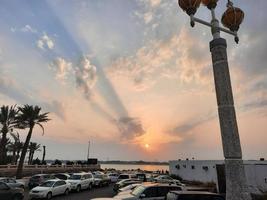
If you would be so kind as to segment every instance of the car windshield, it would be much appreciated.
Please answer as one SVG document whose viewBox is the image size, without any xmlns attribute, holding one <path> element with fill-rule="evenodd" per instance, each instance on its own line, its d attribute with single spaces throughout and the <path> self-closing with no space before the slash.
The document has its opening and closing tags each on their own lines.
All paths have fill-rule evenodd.
<svg viewBox="0 0 267 200">
<path fill-rule="evenodd" d="M 101 175 L 94 175 L 94 178 L 100 178 L 100 179 L 104 177 Z"/>
<path fill-rule="evenodd" d="M 140 186 L 137 187 L 130 193 L 135 196 L 139 196 L 144 192 L 145 188 L 146 187 Z"/>
<path fill-rule="evenodd" d="M 71 180 L 80 180 L 81 179 L 81 175 L 72 175 L 68 178 Z"/>
<path fill-rule="evenodd" d="M 33 180 L 40 179 L 42 177 L 40 176 L 34 176 L 30 178 Z"/>
<path fill-rule="evenodd" d="M 129 175 L 121 175 L 120 174 L 119 179 L 128 179 L 129 177 Z"/>
<path fill-rule="evenodd" d="M 46 181 L 48 182 L 45 182 L 39 186 L 43 187 L 52 187 L 53 186 L 55 182 L 53 181 Z"/>
</svg>

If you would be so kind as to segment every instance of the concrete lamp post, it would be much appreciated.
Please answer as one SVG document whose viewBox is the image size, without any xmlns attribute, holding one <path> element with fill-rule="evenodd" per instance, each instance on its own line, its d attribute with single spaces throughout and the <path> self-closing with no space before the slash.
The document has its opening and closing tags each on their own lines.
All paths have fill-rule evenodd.
<svg viewBox="0 0 267 200">
<path fill-rule="evenodd" d="M 233 6 L 233 3 L 228 0 L 227 8 L 222 17 L 222 23 L 226 28 L 221 27 L 220 24 L 215 15 L 215 10 L 218 0 L 178 0 L 179 6 L 190 16 L 191 26 L 194 27 L 196 22 L 210 27 L 213 39 L 210 43 L 210 48 L 212 59 L 214 77 L 220 125 L 223 149 L 225 160 L 226 184 L 226 200 L 251 200 L 246 181 L 246 177 L 242 157 L 241 145 L 239 136 L 235 110 L 228 64 L 226 47 L 227 48 L 226 40 L 220 37 L 220 31 L 233 35 L 237 44 L 239 40 L 237 33 L 238 29 L 244 18 L 244 14 L 242 10 Z M 194 16 L 201 3 L 209 9 L 211 13 L 211 22 L 207 22 Z"/>
</svg>

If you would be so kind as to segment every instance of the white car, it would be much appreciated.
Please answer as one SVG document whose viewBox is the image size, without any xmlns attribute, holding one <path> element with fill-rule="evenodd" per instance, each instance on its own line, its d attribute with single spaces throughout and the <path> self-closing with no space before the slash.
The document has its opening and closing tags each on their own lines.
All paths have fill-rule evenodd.
<svg viewBox="0 0 267 200">
<path fill-rule="evenodd" d="M 118 195 L 129 193 L 131 193 L 136 187 L 141 185 L 141 183 L 134 183 L 136 184 L 132 184 L 119 189 L 118 191 Z"/>
<path fill-rule="evenodd" d="M 68 195 L 71 188 L 70 184 L 63 180 L 56 179 L 52 179 L 41 184 L 41 185 L 34 188 L 29 192 L 29 197 L 30 199 L 35 198 L 43 198 L 50 199 L 54 196 L 63 194 Z"/>
<path fill-rule="evenodd" d="M 114 199 L 129 200 L 141 200 L 139 199 L 146 200 L 150 200 L 155 199 L 164 200 L 166 196 L 169 191 L 179 191 L 183 190 L 183 187 L 175 185 L 164 184 L 152 183 L 144 183 L 141 185 L 136 187 L 132 192 L 128 193 L 124 193 L 114 196 Z"/>
<path fill-rule="evenodd" d="M 179 180 L 174 179 L 171 177 L 167 175 L 161 175 L 155 178 L 154 179 L 155 182 L 160 183 L 165 183 L 174 184 L 185 187 L 184 183 L 183 185 Z"/>
<path fill-rule="evenodd" d="M 94 179 L 92 173 L 75 173 L 71 175 L 67 181 L 67 182 L 71 184 L 71 189 L 77 191 L 75 192 L 79 192 L 84 189 L 91 189 L 94 184 Z"/>
<path fill-rule="evenodd" d="M 120 174 L 114 173 L 111 173 L 107 174 L 111 180 L 112 183 L 117 182 L 119 175 Z"/>
<path fill-rule="evenodd" d="M 120 174 L 118 177 L 117 181 L 119 182 L 120 181 L 126 179 L 132 179 L 137 178 L 137 176 L 133 174 Z"/>
</svg>

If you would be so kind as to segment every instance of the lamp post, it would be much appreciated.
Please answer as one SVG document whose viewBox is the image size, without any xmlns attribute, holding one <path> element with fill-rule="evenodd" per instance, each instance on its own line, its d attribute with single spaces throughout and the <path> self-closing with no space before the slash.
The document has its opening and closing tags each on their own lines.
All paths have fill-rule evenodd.
<svg viewBox="0 0 267 200">
<path fill-rule="evenodd" d="M 179 5 L 190 17 L 191 26 L 194 27 L 196 22 L 210 27 L 213 39 L 210 43 L 210 48 L 212 59 L 214 77 L 220 125 L 223 149 L 225 159 L 226 189 L 226 200 L 250 200 L 251 197 L 248 191 L 245 172 L 242 157 L 241 145 L 239 136 L 235 110 L 228 64 L 226 47 L 227 48 L 226 40 L 220 37 L 220 31 L 233 35 L 237 44 L 239 40 L 237 33 L 239 26 L 242 22 L 244 17 L 244 14 L 242 10 L 233 6 L 233 3 L 228 0 L 227 8 L 222 17 L 222 23 L 226 28 L 221 27 L 219 22 L 216 17 L 215 10 L 218 0 L 178 0 Z M 194 16 L 201 3 L 209 9 L 211 13 L 211 22 L 207 22 Z"/>
</svg>

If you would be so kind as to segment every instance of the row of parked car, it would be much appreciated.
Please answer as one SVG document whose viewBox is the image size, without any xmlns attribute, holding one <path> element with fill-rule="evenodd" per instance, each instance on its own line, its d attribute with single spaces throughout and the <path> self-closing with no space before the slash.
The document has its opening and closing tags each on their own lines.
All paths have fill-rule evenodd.
<svg viewBox="0 0 267 200">
<path fill-rule="evenodd" d="M 28 187 L 30 188 L 29 197 L 31 199 L 36 199 L 43 198 L 50 199 L 54 196 L 62 194 L 68 195 L 70 191 L 74 191 L 79 192 L 86 189 L 90 190 L 93 187 L 99 187 L 107 185 L 114 182 L 113 190 L 118 194 L 112 198 L 98 198 L 98 200 L 118 199 L 125 200 L 142 200 L 140 199 L 148 200 L 152 199 L 181 200 L 224 200 L 224 197 L 218 194 L 198 191 L 188 191 L 186 185 L 175 179 L 167 175 L 159 175 L 139 173 L 129 174 L 109 173 L 105 174 L 101 172 L 82 172 L 80 173 L 76 173 L 68 174 L 64 173 L 56 174 L 39 174 L 32 176 L 29 180 Z M 0 199 L 11 200 L 22 200 L 23 198 L 25 185 L 23 183 L 10 178 L 0 178 Z"/>
<path fill-rule="evenodd" d="M 28 185 L 30 189 L 29 196 L 31 198 L 43 198 L 50 199 L 54 196 L 62 194 L 68 195 L 70 191 L 80 192 L 82 190 L 89 190 L 94 187 L 98 187 L 107 186 L 111 183 L 111 179 L 108 175 L 101 172 L 82 172 L 80 173 L 74 173 L 68 174 L 64 173 L 56 174 L 38 174 L 30 178 Z"/>
<path fill-rule="evenodd" d="M 36 199 L 43 198 L 50 199 L 54 196 L 62 194 L 68 195 L 70 191 L 74 191 L 79 192 L 86 189 L 92 189 L 92 187 L 100 187 L 108 185 L 112 182 L 110 176 L 101 172 L 82 172 L 80 173 L 73 173 L 67 174 L 69 173 L 47 174 L 37 174 L 33 176 L 29 179 L 28 185 L 25 185 L 25 182 L 20 182 L 13 178 L 4 177 L 0 178 L 0 200 L 22 200 L 24 197 L 24 189 L 28 186 L 29 190 L 30 188 L 29 195 L 29 199 L 38 198 Z M 113 179 L 114 182 L 114 176 Z"/>
<path fill-rule="evenodd" d="M 224 200 L 225 198 L 221 195 L 213 193 L 208 192 L 196 191 L 188 191 L 186 186 L 178 180 L 174 179 L 167 175 L 160 175 L 152 179 L 148 178 L 150 182 L 143 182 L 141 179 L 131 178 L 120 180 L 115 184 L 113 190 L 118 194 L 112 198 L 97 198 L 93 200 L 106 200 L 110 199 L 121 200 L 150 200 L 154 199 L 171 200 Z M 146 175 L 144 175 L 144 176 L 146 180 Z"/>
</svg>

